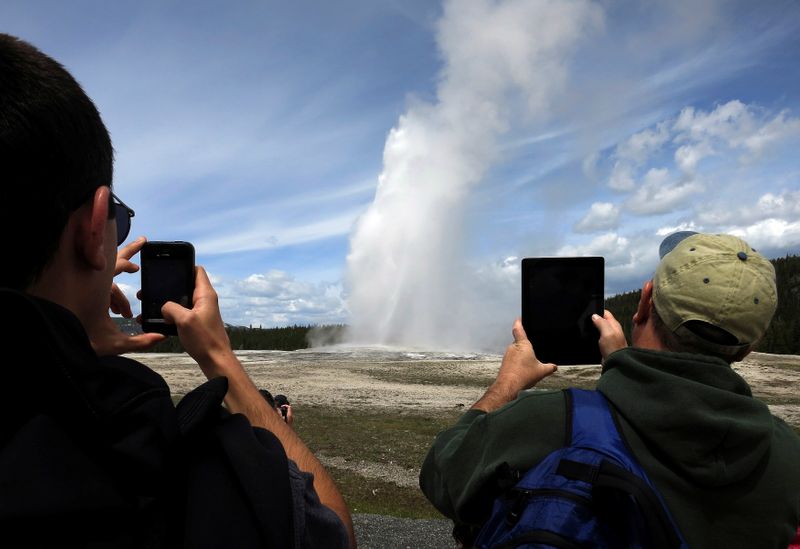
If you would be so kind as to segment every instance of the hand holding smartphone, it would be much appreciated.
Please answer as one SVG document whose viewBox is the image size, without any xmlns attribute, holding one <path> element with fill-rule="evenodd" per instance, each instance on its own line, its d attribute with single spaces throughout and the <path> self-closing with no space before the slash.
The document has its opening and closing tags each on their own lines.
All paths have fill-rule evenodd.
<svg viewBox="0 0 800 549">
<path fill-rule="evenodd" d="M 177 335 L 176 326 L 165 321 L 161 312 L 162 306 L 169 300 L 188 308 L 193 306 L 192 298 L 195 284 L 195 252 L 191 243 L 179 241 L 172 242 L 152 241 L 144 244 L 141 251 L 141 280 L 142 326 L 144 332 L 153 332 L 169 335 Z"/>
</svg>

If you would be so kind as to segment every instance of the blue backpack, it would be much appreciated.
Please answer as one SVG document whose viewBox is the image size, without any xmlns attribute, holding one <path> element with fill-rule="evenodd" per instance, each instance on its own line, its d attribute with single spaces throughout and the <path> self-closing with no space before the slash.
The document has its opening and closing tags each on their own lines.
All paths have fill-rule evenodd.
<svg viewBox="0 0 800 549">
<path fill-rule="evenodd" d="M 565 392 L 571 425 L 570 444 L 549 454 L 543 461 L 529 470 L 514 486 L 495 501 L 492 513 L 476 539 L 474 546 L 479 548 L 556 547 L 684 548 L 688 547 L 659 494 L 621 437 L 605 397 L 597 391 L 569 389 Z"/>
</svg>

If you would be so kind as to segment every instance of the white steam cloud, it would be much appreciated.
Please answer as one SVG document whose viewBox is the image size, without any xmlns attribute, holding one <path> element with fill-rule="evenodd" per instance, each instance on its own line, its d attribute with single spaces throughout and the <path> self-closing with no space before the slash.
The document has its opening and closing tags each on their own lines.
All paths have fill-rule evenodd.
<svg viewBox="0 0 800 549">
<path fill-rule="evenodd" d="M 469 268 L 464 252 L 465 212 L 470 191 L 479 183 L 497 156 L 498 138 L 508 130 L 514 117 L 522 114 L 529 125 L 542 122 L 555 96 L 564 89 L 568 74 L 567 65 L 578 41 L 602 24 L 601 9 L 585 0 L 463 0 L 446 2 L 436 35 L 443 62 L 435 103 L 415 102 L 390 132 L 384 149 L 384 164 L 374 201 L 354 227 L 348 259 L 349 308 L 351 312 L 351 341 L 359 343 L 377 343 L 453 349 L 484 348 L 497 342 L 487 340 L 489 324 L 510 325 L 511 317 L 494 318 L 484 295 L 475 295 L 485 274 Z"/>
</svg>

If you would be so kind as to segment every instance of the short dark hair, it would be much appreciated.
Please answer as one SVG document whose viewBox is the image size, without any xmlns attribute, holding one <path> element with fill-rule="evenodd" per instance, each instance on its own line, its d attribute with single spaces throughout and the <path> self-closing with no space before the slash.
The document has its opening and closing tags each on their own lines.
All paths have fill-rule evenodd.
<svg viewBox="0 0 800 549">
<path fill-rule="evenodd" d="M 96 107 L 77 82 L 63 66 L 28 43 L 9 35 L 0 33 L 0 234 L 4 235 L 0 250 L 3 260 L 0 270 L 0 286 L 23 289 L 35 282 L 55 254 L 61 236 L 71 213 L 89 200 L 99 186 L 111 186 L 113 175 L 113 150 L 109 134 Z"/>
</svg>

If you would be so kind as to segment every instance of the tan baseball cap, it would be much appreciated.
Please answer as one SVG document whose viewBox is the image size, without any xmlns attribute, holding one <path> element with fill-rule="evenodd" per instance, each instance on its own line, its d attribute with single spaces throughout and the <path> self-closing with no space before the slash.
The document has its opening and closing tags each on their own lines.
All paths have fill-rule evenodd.
<svg viewBox="0 0 800 549">
<path fill-rule="evenodd" d="M 732 356 L 755 343 L 764 335 L 777 307 L 777 293 L 774 268 L 770 262 L 742 240 L 731 235 L 698 233 L 683 231 L 668 236 L 662 243 L 659 251 L 661 258 L 654 277 L 653 302 L 666 327 L 682 340 L 700 341 L 704 347 L 718 354 Z M 694 328 L 702 322 L 723 330 L 734 337 L 736 341 L 709 341 Z"/>
</svg>

